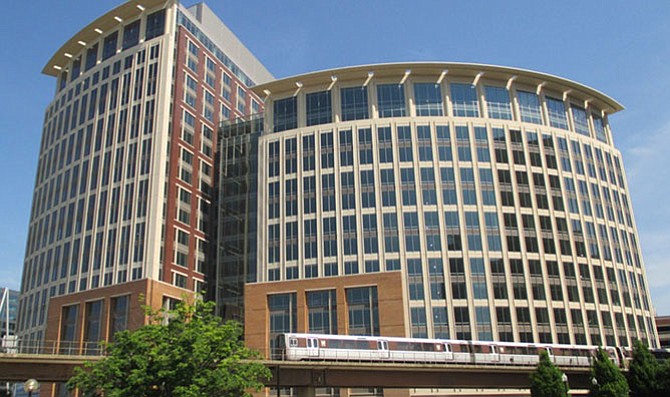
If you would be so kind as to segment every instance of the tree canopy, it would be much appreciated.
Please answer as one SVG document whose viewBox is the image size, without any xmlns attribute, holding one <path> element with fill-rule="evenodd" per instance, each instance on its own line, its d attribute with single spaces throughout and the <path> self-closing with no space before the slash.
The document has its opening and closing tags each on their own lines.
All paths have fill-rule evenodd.
<svg viewBox="0 0 670 397">
<path fill-rule="evenodd" d="M 535 371 L 530 376 L 531 387 L 530 388 L 532 397 L 567 397 L 567 386 L 563 381 L 563 375 L 559 368 L 552 363 L 547 352 L 542 350 L 540 353 L 540 360 Z"/>
<path fill-rule="evenodd" d="M 115 335 L 115 341 L 106 345 L 106 356 L 98 362 L 86 364 L 84 368 L 78 368 L 68 383 L 70 389 L 78 388 L 84 395 L 103 394 L 110 397 L 162 396 L 187 397 L 222 396 L 227 397 L 248 396 L 247 390 L 263 388 L 262 380 L 269 378 L 270 372 L 265 366 L 253 360 L 259 358 L 258 354 L 245 347 L 242 338 L 243 332 L 240 324 L 232 321 L 225 322 L 213 314 L 214 306 L 212 302 L 197 301 L 193 304 L 180 303 L 175 310 L 150 312 L 150 323 L 134 331 L 124 331 Z"/>
<path fill-rule="evenodd" d="M 628 396 L 628 385 L 624 376 L 621 371 L 609 357 L 605 349 L 599 348 L 592 366 L 592 378 L 595 380 L 591 387 L 589 395 L 592 397 L 624 397 Z"/>
<path fill-rule="evenodd" d="M 634 343 L 632 360 L 630 363 L 628 375 L 628 381 L 631 393 L 631 397 L 653 397 L 668 394 L 665 394 L 667 390 L 662 390 L 668 386 L 667 375 L 667 363 L 660 364 L 651 353 L 645 344 L 638 340 Z"/>
</svg>

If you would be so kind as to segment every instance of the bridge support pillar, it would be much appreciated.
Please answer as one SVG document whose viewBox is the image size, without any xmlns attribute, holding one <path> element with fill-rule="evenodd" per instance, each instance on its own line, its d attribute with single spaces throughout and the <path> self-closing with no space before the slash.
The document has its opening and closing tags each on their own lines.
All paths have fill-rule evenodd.
<svg viewBox="0 0 670 397">
<path fill-rule="evenodd" d="M 297 387 L 297 397 L 315 397 L 316 393 L 315 392 L 315 387 L 311 386 L 307 386 L 303 387 Z"/>
</svg>

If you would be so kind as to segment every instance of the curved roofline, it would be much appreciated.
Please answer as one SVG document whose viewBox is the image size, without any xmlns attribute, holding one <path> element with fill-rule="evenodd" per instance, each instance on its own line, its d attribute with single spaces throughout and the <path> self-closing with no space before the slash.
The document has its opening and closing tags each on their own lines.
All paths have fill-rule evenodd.
<svg viewBox="0 0 670 397">
<path fill-rule="evenodd" d="M 575 81 L 546 73 L 520 68 L 487 64 L 456 62 L 423 61 L 419 62 L 401 62 L 369 64 L 327 69 L 288 77 L 255 86 L 253 89 L 259 96 L 263 97 L 266 90 L 272 92 L 282 92 L 296 89 L 294 82 L 300 81 L 305 84 L 330 81 L 331 76 L 335 76 L 349 78 L 354 77 L 361 71 L 364 79 L 368 72 L 387 72 L 391 74 L 396 71 L 403 73 L 405 70 L 431 72 L 437 76 L 447 70 L 446 76 L 476 77 L 480 72 L 484 73 L 482 78 L 497 77 L 501 79 L 515 76 L 515 82 L 529 84 L 542 85 L 548 89 L 570 94 L 571 97 L 598 104 L 601 109 L 607 113 L 614 113 L 625 109 L 622 104 L 605 94 L 593 88 Z M 325 77 L 322 81 L 321 77 Z"/>
<path fill-rule="evenodd" d="M 130 0 L 99 17 L 75 34 L 58 49 L 44 67 L 41 73 L 56 77 L 74 57 L 88 47 L 89 43 L 96 41 L 101 37 L 106 36 L 106 33 L 117 29 L 119 25 L 124 25 L 124 20 L 136 18 L 147 10 L 151 10 L 162 5 L 165 9 L 173 0 Z"/>
</svg>

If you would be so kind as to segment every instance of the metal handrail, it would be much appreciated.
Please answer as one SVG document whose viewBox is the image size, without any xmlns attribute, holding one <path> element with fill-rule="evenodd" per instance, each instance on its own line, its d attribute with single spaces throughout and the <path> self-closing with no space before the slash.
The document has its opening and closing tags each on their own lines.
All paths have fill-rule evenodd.
<svg viewBox="0 0 670 397">
<path fill-rule="evenodd" d="M 65 356 L 99 356 L 104 355 L 105 349 L 101 341 L 65 341 L 43 340 L 15 339 L 3 339 L 0 348 L 0 354 L 21 355 L 25 354 L 38 355 Z"/>
</svg>

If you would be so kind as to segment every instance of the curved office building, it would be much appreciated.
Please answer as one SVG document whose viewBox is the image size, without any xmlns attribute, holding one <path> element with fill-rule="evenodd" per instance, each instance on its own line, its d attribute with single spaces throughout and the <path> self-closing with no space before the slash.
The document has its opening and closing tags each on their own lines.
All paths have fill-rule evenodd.
<svg viewBox="0 0 670 397">
<path fill-rule="evenodd" d="M 445 63 L 403 63 L 350 67 L 306 74 L 256 86 L 253 91 L 266 101 L 263 121 L 246 123 L 251 141 L 258 143 L 257 195 L 256 231 L 248 248 L 250 282 L 244 292 L 248 343 L 270 352 L 275 334 L 290 331 L 323 333 L 392 335 L 480 340 L 628 346 L 637 338 L 658 345 L 652 310 L 622 159 L 614 145 L 607 117 L 623 108 L 614 100 L 590 87 L 559 77 L 521 69 L 475 64 Z M 222 167 L 226 168 L 226 149 L 245 122 L 223 127 Z M 223 177 L 222 202 L 226 202 L 226 183 Z"/>
<path fill-rule="evenodd" d="M 107 340 L 119 329 L 136 327 L 144 323 L 144 310 L 138 305 L 140 294 L 154 307 L 172 303 L 186 294 L 204 289 L 211 206 L 213 197 L 216 132 L 219 122 L 259 110 L 262 102 L 247 87 L 273 77 L 203 2 L 187 8 L 175 0 L 134 0 L 125 2 L 90 22 L 57 49 L 42 71 L 55 79 L 55 95 L 46 109 L 27 242 L 19 309 L 18 335 L 25 340 L 51 340 L 96 346 L 99 340 Z"/>
</svg>

